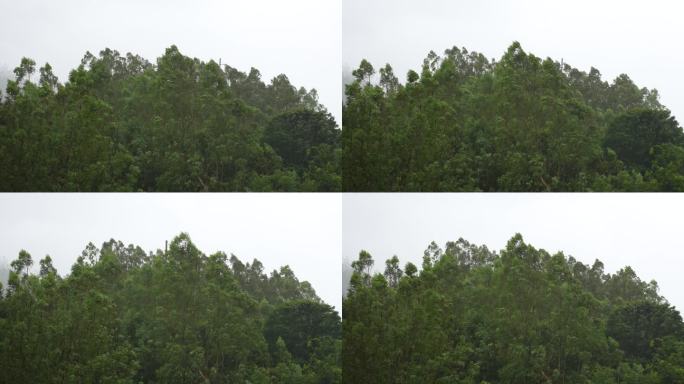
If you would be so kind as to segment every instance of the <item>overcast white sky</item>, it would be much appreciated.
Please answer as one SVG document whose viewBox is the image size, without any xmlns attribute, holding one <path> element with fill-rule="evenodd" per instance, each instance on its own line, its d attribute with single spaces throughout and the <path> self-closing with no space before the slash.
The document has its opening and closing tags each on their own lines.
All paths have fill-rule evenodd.
<svg viewBox="0 0 684 384">
<path fill-rule="evenodd" d="M 377 69 L 389 61 L 398 77 L 404 82 L 407 70 L 419 68 L 430 49 L 440 55 L 454 45 L 483 53 L 486 57 L 499 59 L 513 41 L 518 40 L 525 50 L 543 58 L 551 57 L 587 71 L 593 66 L 602 72 L 604 80 L 612 81 L 618 74 L 627 73 L 639 87 L 658 88 L 662 103 L 684 122 L 684 84 L 681 79 L 681 69 L 684 64 L 684 51 L 680 50 L 682 32 L 681 19 L 684 9 L 683 2 L 668 0 L 576 0 L 571 2 L 558 0 L 483 0 L 473 1 L 457 0 L 343 0 L 343 65 L 352 69 L 357 67 L 362 58 L 367 58 Z"/>
<path fill-rule="evenodd" d="M 175 43 L 185 55 L 205 60 L 213 59 L 248 72 L 251 66 L 259 69 L 265 82 L 284 72 L 295 86 L 318 89 L 321 103 L 339 120 L 341 113 L 340 74 L 341 48 L 341 0 L 238 0 L 232 1 L 210 0 L 119 0 L 115 1 L 95 0 L 0 0 L 0 69 L 4 67 L 10 70 L 17 66 L 23 56 L 33 58 L 40 67 L 47 61 L 51 64 L 62 82 L 67 80 L 69 70 L 77 67 L 86 50 L 96 54 L 106 47 L 118 50 L 122 54 L 130 52 L 139 54 L 154 63 L 167 47 Z"/>
<path fill-rule="evenodd" d="M 267 272 L 289 264 L 300 281 L 307 280 L 326 303 L 341 309 L 341 282 L 340 269 L 341 247 L 341 198 L 339 194 L 253 194 L 0 194 L 0 260 L 8 264 L 17 257 L 19 251 L 24 248 L 32 255 L 35 264 L 48 253 L 52 257 L 60 274 L 65 275 L 88 242 L 93 242 L 98 247 L 111 238 L 138 245 L 147 251 L 164 248 L 165 240 L 170 240 L 181 232 L 188 232 L 195 245 L 207 255 L 219 251 L 238 256 L 243 261 L 261 260 Z"/>
<path fill-rule="evenodd" d="M 684 194 L 485 194 L 344 194 L 343 199 L 343 256 L 346 264 L 355 259 L 363 248 L 372 254 L 378 271 L 384 270 L 384 261 L 394 255 L 399 256 L 402 266 L 409 260 L 420 266 L 423 252 L 434 239 L 443 249 L 446 242 L 462 237 L 472 243 L 486 245 L 492 250 L 500 251 L 515 233 L 521 233 L 526 242 L 553 253 L 560 251 L 590 265 L 597 258 L 604 262 L 606 272 L 613 273 L 627 265 L 632 266 L 641 279 L 647 281 L 654 279 L 659 283 L 661 294 L 681 311 L 684 310 L 684 280 L 682 276 L 684 240 L 681 223 L 684 216 Z"/>
</svg>

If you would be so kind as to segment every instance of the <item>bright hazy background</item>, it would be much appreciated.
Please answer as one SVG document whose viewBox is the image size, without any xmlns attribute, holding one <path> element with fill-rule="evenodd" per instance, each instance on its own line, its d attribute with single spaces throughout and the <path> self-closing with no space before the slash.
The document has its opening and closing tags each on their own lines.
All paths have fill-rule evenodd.
<svg viewBox="0 0 684 384">
<path fill-rule="evenodd" d="M 668 0 L 578 0 L 569 2 L 558 0 L 481 0 L 475 1 L 455 0 L 343 0 L 343 73 L 347 75 L 366 57 L 377 69 L 389 62 L 402 83 L 409 68 L 419 71 L 423 59 L 431 49 L 441 56 L 445 49 L 456 46 L 483 53 L 486 57 L 499 59 L 513 41 L 519 41 L 525 50 L 543 58 L 549 57 L 569 64 L 586 72 L 593 66 L 601 71 L 603 79 L 610 82 L 621 73 L 627 73 L 638 86 L 659 89 L 662 102 L 684 123 L 684 82 L 680 81 L 681 69 L 684 65 L 684 52 L 681 48 L 683 2 Z"/>
<path fill-rule="evenodd" d="M 34 59 L 38 68 L 48 61 L 61 82 L 66 82 L 70 70 L 78 66 L 85 52 L 89 51 L 96 55 L 106 47 L 117 50 L 123 55 L 128 52 L 140 55 L 153 63 L 164 53 L 165 48 L 175 44 L 183 54 L 207 61 L 213 59 L 245 72 L 254 67 L 260 70 L 265 84 L 281 73 L 286 74 L 294 86 L 318 89 L 321 101 L 340 123 L 341 107 L 340 83 L 341 59 L 341 0 L 246 0 L 232 1 L 210 0 L 118 0 L 114 1 L 96 0 L 0 0 L 0 87 L 4 90 L 3 78 L 8 76 L 24 56 Z"/>
<path fill-rule="evenodd" d="M 38 261 L 49 253 L 60 275 L 69 274 L 72 265 L 90 241 L 100 249 L 103 242 L 113 238 L 127 244 L 133 243 L 148 251 L 163 250 L 166 242 L 182 232 L 187 232 L 199 250 L 208 255 L 218 251 L 234 254 L 244 262 L 251 262 L 255 257 L 262 262 L 266 273 L 285 265 L 290 265 L 298 279 L 309 281 L 320 297 L 339 311 L 341 307 L 341 281 L 340 270 L 342 223 L 340 194 L 107 194 L 0 194 L 0 268 L 6 283 L 6 272 L 10 262 L 15 259 L 22 248 L 32 255 L 36 273 Z"/>
<path fill-rule="evenodd" d="M 684 241 L 681 224 L 684 217 L 684 194 L 598 194 L 594 193 L 572 194 L 467 194 L 405 194 L 344 194 L 343 199 L 343 238 L 344 278 L 348 279 L 350 262 L 356 259 L 360 250 L 367 250 L 374 258 L 376 271 L 383 272 L 386 260 L 396 254 L 400 259 L 402 267 L 408 261 L 421 266 L 423 252 L 433 240 L 444 249 L 446 241 L 456 241 L 460 236 L 471 243 L 487 245 L 490 250 L 500 251 L 515 233 L 521 233 L 526 243 L 553 253 L 561 251 L 585 264 L 592 264 L 597 258 L 604 262 L 606 273 L 613 273 L 626 266 L 631 266 L 642 281 L 656 280 L 660 287 L 660 294 L 679 309 L 684 309 L 684 280 L 682 276 Z"/>
</svg>

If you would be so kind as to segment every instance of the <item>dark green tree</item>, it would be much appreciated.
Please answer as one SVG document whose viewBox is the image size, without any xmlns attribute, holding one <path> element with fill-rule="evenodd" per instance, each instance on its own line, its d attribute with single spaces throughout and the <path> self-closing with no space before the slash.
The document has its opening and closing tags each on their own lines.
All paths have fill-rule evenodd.
<svg viewBox="0 0 684 384">
<path fill-rule="evenodd" d="M 605 146 L 615 151 L 619 159 L 629 166 L 644 170 L 650 168 L 652 162 L 653 148 L 658 145 L 671 144 L 679 146 L 684 145 L 684 134 L 680 126 L 667 110 L 633 109 L 619 115 L 608 127 L 605 138 Z"/>
</svg>

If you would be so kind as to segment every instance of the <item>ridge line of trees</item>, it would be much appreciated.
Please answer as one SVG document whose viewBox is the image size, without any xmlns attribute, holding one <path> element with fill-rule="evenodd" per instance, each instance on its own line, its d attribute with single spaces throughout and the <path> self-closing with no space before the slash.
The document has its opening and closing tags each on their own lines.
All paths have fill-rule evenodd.
<svg viewBox="0 0 684 384">
<path fill-rule="evenodd" d="M 520 234 L 516 234 L 499 253 L 461 239 L 447 243 L 444 249 L 432 242 L 423 254 L 422 269 L 409 261 L 403 268 L 396 256 L 386 260 L 384 272 L 373 273 L 374 259 L 364 250 L 352 264 L 353 271 L 343 304 L 343 382 L 481 384 L 485 383 L 666 384 L 684 383 L 684 323 L 679 312 L 659 294 L 657 282 L 643 282 L 629 266 L 613 274 L 606 273 L 600 260 L 589 266 L 561 253 L 551 254 L 526 243 Z"/>
<path fill-rule="evenodd" d="M 499 60 L 490 60 L 480 53 L 457 47 L 446 49 L 442 57 L 431 51 L 425 59 L 420 72 L 408 71 L 405 82 L 401 82 L 389 63 L 377 70 L 365 58 L 352 73 L 354 81 L 345 86 L 346 101 L 343 107 L 343 191 L 684 191 L 684 132 L 668 109 L 660 104 L 657 89 L 640 88 L 624 73 L 610 83 L 602 79 L 599 70 L 592 68 L 588 73 L 548 58 L 542 59 L 524 51 L 518 42 L 514 42 Z"/>
<path fill-rule="evenodd" d="M 339 191 L 341 187 L 340 166 L 340 131 L 332 115 L 319 103 L 316 89 L 295 88 L 283 73 L 265 84 L 254 67 L 247 74 L 231 67 L 184 56 L 176 46 L 170 46 L 154 65 L 138 55 L 122 54 L 108 48 L 95 55 L 87 52 L 78 67 L 70 72 L 68 82 L 60 83 L 48 63 L 38 69 L 34 60 L 25 57 L 14 71 L 15 79 L 8 81 L 4 98 L 0 104 L 0 191 Z"/>
<path fill-rule="evenodd" d="M 182 233 L 171 241 L 167 251 L 145 253 L 140 247 L 111 240 L 104 243 L 100 249 L 89 243 L 66 276 L 59 276 L 49 255 L 38 262 L 38 273 L 33 273 L 33 257 L 23 249 L 12 263 L 6 288 L 0 287 L 0 383 L 218 383 L 233 382 L 262 384 L 291 383 L 341 383 L 341 327 L 339 314 L 332 307 L 322 302 L 308 282 L 299 280 L 287 265 L 266 275 L 259 260 L 244 264 L 234 255 L 229 256 L 222 252 L 206 255 L 197 249 L 187 234 Z"/>
</svg>

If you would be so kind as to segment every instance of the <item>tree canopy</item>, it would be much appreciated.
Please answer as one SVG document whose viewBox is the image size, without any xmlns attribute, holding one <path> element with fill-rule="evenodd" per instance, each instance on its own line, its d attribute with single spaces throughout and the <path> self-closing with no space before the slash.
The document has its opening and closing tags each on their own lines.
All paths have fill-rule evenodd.
<svg viewBox="0 0 684 384">
<path fill-rule="evenodd" d="M 430 51 L 419 72 L 409 71 L 402 85 L 389 64 L 380 69 L 378 77 L 371 63 L 364 59 L 353 73 L 355 80 L 346 86 L 346 102 L 343 107 L 343 190 L 352 191 L 684 191 L 684 132 L 670 112 L 660 103 L 657 90 L 637 87 L 625 73 L 609 83 L 601 78 L 601 73 L 593 67 L 588 73 L 549 58 L 543 60 L 524 51 L 519 43 L 515 41 L 499 61 L 488 59 L 482 54 L 455 47 L 446 50 L 442 57 Z"/>
<path fill-rule="evenodd" d="M 34 273 L 32 256 L 23 250 L 12 264 L 7 287 L 0 291 L 0 383 L 256 383 L 341 383 L 341 318 L 332 307 L 322 302 L 308 282 L 299 280 L 287 265 L 266 275 L 259 260 L 245 263 L 222 252 L 206 255 L 196 248 L 187 234 L 181 234 L 170 243 L 167 250 L 147 253 L 139 247 L 111 240 L 98 249 L 90 242 L 66 276 L 59 276 L 48 255 L 39 262 L 39 274 Z"/>
<path fill-rule="evenodd" d="M 340 164 L 341 160 L 340 131 L 331 114 L 318 102 L 317 91 L 294 87 L 285 75 L 279 75 L 265 85 L 257 68 L 245 73 L 231 67 L 184 56 L 176 46 L 172 46 L 153 64 L 139 56 L 105 49 L 97 57 L 88 52 L 76 69 L 72 70 L 66 83 L 60 83 L 48 63 L 37 70 L 34 60 L 24 58 L 14 71 L 15 79 L 8 81 L 5 96 L 0 104 L 0 191 L 339 191 L 341 187 Z"/>
<path fill-rule="evenodd" d="M 659 295 L 657 282 L 643 282 L 629 266 L 613 274 L 605 272 L 603 263 L 598 260 L 588 265 L 562 253 L 551 254 L 528 244 L 517 233 L 499 253 L 461 239 L 447 243 L 444 249 L 433 243 L 424 251 L 421 271 L 413 264 L 408 262 L 402 271 L 396 256 L 386 262 L 384 273 L 374 273 L 366 267 L 373 264 L 372 255 L 362 251 L 354 264 L 350 285 L 343 302 L 343 383 L 443 383 L 466 384 L 494 383 L 525 384 L 529 383 L 620 384 L 671 384 L 684 382 L 684 323 L 679 312 Z"/>
</svg>

